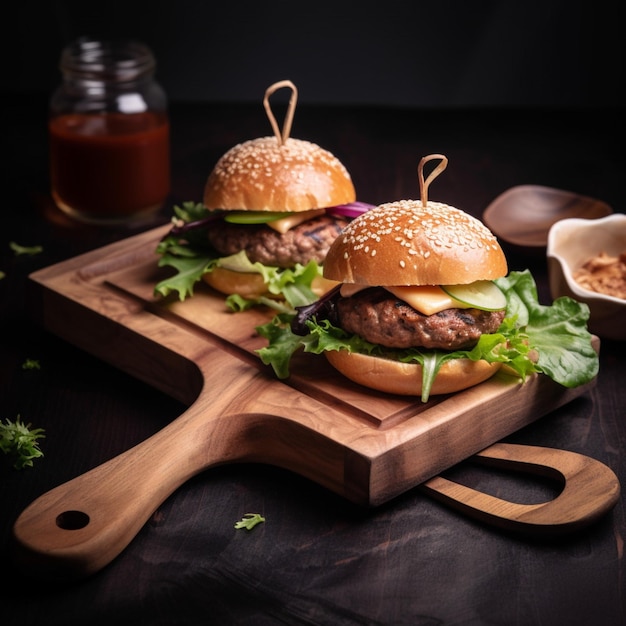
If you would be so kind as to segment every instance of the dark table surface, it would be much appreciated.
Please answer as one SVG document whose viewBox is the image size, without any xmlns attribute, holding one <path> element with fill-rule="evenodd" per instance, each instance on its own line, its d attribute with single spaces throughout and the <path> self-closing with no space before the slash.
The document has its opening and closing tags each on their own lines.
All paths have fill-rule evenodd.
<svg viewBox="0 0 626 626">
<path fill-rule="evenodd" d="M 0 419 L 22 419 L 46 430 L 42 457 L 24 471 L 0 464 L 1 623 L 11 625 L 181 624 L 458 625 L 616 625 L 626 623 L 626 570 L 623 553 L 626 524 L 623 495 L 612 512 L 581 532 L 547 540 L 514 535 L 474 521 L 439 504 L 415 488 L 374 510 L 363 510 L 305 479 L 276 467 L 249 464 L 218 467 L 196 476 L 167 499 L 119 557 L 94 576 L 73 584 L 44 583 L 19 573 L 11 559 L 11 528 L 21 511 L 41 494 L 139 443 L 183 413 L 184 405 L 39 328 L 32 320 L 25 298 L 30 272 L 169 221 L 172 203 L 201 199 L 205 179 L 219 156 L 239 141 L 272 133 L 262 107 L 175 103 L 171 106 L 173 190 L 167 205 L 150 223 L 124 228 L 86 227 L 66 219 L 50 204 L 47 169 L 46 98 L 32 98 L 27 105 L 2 101 L 4 172 L 0 249 L 0 384 Z M 602 199 L 621 213 L 626 206 L 623 112 L 483 111 L 331 108 L 299 106 L 291 135 L 314 141 L 335 153 L 351 171 L 360 200 L 375 203 L 419 196 L 416 167 L 420 157 L 437 151 L 449 157 L 448 169 L 431 187 L 429 197 L 458 207 L 478 216 L 499 193 L 519 184 L 541 184 Z M 626 484 L 626 360 L 623 343 L 602 341 L 600 374 L 595 389 L 511 436 L 506 441 L 577 451 L 603 462 Z M 515 501 L 531 502 L 555 496 L 554 486 L 460 465 L 451 473 L 472 486 Z M 545 254 L 516 250 L 504 244 L 511 269 L 530 268 L 537 281 L 542 302 L 549 301 Z M 262 513 L 267 521 L 250 532 L 234 529 L 234 523 L 249 511 Z M 14 256 L 8 242 L 44 246 L 37 256 Z M 25 359 L 38 359 L 42 369 L 23 370 Z"/>
</svg>

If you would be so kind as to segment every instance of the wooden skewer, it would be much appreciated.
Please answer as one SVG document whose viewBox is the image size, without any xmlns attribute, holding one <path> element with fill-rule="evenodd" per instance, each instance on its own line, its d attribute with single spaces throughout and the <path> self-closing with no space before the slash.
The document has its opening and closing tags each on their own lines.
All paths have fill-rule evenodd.
<svg viewBox="0 0 626 626">
<path fill-rule="evenodd" d="M 298 94 L 296 86 L 289 80 L 283 80 L 275 83 L 266 90 L 264 98 L 264 106 L 275 135 L 281 145 L 284 144 L 290 135 Z M 278 90 L 286 87 L 290 88 L 292 92 L 289 102 L 288 108 L 284 122 L 282 132 L 280 131 L 275 117 L 271 109 L 270 100 L 270 96 Z"/>
<path fill-rule="evenodd" d="M 427 206 L 428 202 L 428 188 L 431 182 L 441 173 L 446 169 L 448 162 L 447 156 L 440 154 L 432 154 L 422 158 L 419 163 L 418 168 L 418 173 L 420 192 L 420 198 L 423 207 Z M 425 181 L 424 179 L 424 167 L 426 163 L 435 159 L 440 159 L 441 161 L 429 175 Z"/>
</svg>

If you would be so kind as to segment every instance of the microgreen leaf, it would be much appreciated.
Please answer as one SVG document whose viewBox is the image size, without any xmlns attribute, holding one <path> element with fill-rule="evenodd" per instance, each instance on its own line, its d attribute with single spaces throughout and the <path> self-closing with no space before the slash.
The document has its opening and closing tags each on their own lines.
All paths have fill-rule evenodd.
<svg viewBox="0 0 626 626">
<path fill-rule="evenodd" d="M 43 247 L 39 245 L 31 246 L 22 246 L 13 241 L 9 243 L 10 248 L 14 251 L 15 255 L 35 255 L 40 253 L 43 251 Z"/>
<path fill-rule="evenodd" d="M 41 369 L 41 367 L 40 362 L 36 359 L 27 358 L 22 365 L 22 369 L 26 370 Z"/>
<path fill-rule="evenodd" d="M 14 422 L 8 419 L 3 424 L 0 420 L 0 450 L 11 457 L 13 465 L 16 469 L 22 469 L 27 466 L 33 467 L 33 459 L 43 456 L 42 452 L 36 439 L 45 438 L 44 430 L 40 428 L 36 429 L 31 429 L 31 424 L 24 424 L 18 415 Z"/>
<path fill-rule="evenodd" d="M 248 513 L 243 516 L 241 520 L 234 524 L 235 529 L 240 529 L 244 528 L 250 530 L 260 523 L 265 522 L 265 518 L 257 513 Z"/>
</svg>

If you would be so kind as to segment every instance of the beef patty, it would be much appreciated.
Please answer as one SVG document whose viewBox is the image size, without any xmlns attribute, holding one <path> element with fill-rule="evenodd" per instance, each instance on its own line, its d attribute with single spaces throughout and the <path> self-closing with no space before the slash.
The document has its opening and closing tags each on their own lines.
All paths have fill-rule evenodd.
<svg viewBox="0 0 626 626">
<path fill-rule="evenodd" d="M 347 224 L 347 220 L 326 215 L 322 215 L 302 223 L 282 234 L 264 224 L 243 225 L 220 222 L 208 231 L 209 242 L 219 254 L 226 256 L 239 253 L 243 248 L 251 262 L 259 262 L 267 265 L 285 268 L 293 267 L 297 262 L 305 266 L 309 261 L 314 260 L 321 264 L 325 258 L 329 247 Z"/>
<path fill-rule="evenodd" d="M 385 289 L 377 287 L 367 289 L 347 298 L 340 298 L 337 303 L 337 310 L 340 326 L 347 331 L 360 336 L 369 342 L 392 348 L 419 347 L 450 350 L 471 348 L 478 340 L 481 334 L 496 332 L 504 317 L 505 310 L 492 312 L 475 309 L 449 309 L 427 316 L 417 311 L 405 302 L 395 297 Z"/>
</svg>

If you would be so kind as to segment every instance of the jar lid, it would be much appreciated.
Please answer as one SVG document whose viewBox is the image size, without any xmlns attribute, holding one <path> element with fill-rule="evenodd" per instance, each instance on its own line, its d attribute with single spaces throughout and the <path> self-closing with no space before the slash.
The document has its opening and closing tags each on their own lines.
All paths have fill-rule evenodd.
<svg viewBox="0 0 626 626">
<path fill-rule="evenodd" d="M 131 81 L 147 73 L 153 72 L 156 64 L 153 54 L 149 47 L 139 41 L 129 40 L 103 40 L 84 37 L 69 44 L 62 52 L 59 66 L 62 72 L 77 75 L 86 80 L 113 81 Z"/>
</svg>

